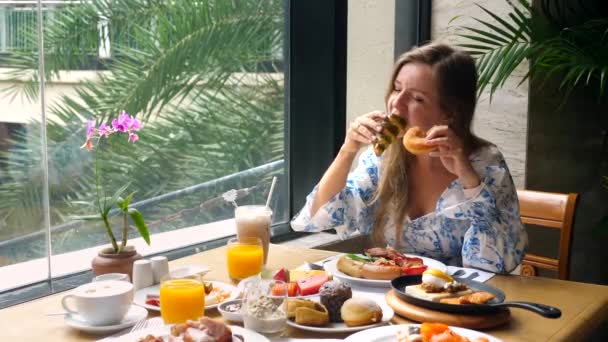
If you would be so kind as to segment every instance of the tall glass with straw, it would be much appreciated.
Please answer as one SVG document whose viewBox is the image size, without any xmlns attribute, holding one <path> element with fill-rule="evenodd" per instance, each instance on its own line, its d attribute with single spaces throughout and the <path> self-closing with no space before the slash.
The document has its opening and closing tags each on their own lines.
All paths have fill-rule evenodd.
<svg viewBox="0 0 608 342">
<path fill-rule="evenodd" d="M 272 219 L 272 211 L 270 207 L 270 204 L 276 183 L 276 177 L 273 177 L 267 200 L 265 205 L 249 205 L 236 207 L 235 212 L 235 216 L 237 239 L 243 242 L 251 238 L 259 238 L 262 244 L 264 255 L 264 265 L 266 265 L 268 254 L 269 243 L 271 234 L 270 230 Z"/>
</svg>

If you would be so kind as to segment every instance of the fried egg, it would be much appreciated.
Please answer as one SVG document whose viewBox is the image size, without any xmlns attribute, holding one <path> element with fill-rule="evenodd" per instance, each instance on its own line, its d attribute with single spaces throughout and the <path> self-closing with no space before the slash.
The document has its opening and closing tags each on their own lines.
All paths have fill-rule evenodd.
<svg viewBox="0 0 608 342">
<path fill-rule="evenodd" d="M 423 272 L 422 278 L 422 282 L 428 284 L 432 284 L 439 287 L 444 287 L 445 285 L 454 281 L 452 277 L 441 271 L 437 269 L 430 268 Z"/>
</svg>

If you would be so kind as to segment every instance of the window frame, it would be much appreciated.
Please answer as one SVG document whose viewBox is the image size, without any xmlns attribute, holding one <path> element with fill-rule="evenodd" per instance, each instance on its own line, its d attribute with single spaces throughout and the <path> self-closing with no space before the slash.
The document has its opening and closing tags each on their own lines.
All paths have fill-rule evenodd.
<svg viewBox="0 0 608 342">
<path fill-rule="evenodd" d="M 344 139 L 346 123 L 347 26 L 348 8 L 347 0 L 284 0 L 285 16 L 284 60 L 285 90 L 285 150 L 284 168 L 287 191 L 280 196 L 277 202 L 288 207 L 289 218 L 293 217 L 303 205 L 308 194 L 321 177 L 337 153 Z M 92 275 L 91 270 L 61 277 L 51 278 L 32 284 L 0 293 L 0 309 L 70 289 L 90 280 Z M 421 31 L 420 23 L 430 28 L 430 17 L 431 1 L 417 0 L 416 5 L 416 44 L 429 39 L 430 30 Z M 161 253 L 172 260 L 224 245 L 228 237 Z M 292 232 L 288 221 L 274 224 L 272 242 L 276 243 L 307 234 Z M 405 11 L 411 14 L 412 8 L 402 6 L 396 1 L 396 16 Z M 404 33 L 395 22 L 395 38 Z M 405 42 L 408 48 L 415 44 Z M 395 44 L 396 55 L 398 46 L 405 46 Z"/>
</svg>

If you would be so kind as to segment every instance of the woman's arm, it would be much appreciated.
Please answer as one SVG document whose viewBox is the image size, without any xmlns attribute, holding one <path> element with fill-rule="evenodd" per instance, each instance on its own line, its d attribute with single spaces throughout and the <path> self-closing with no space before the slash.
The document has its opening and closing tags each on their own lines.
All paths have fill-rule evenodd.
<svg viewBox="0 0 608 342">
<path fill-rule="evenodd" d="M 469 220 L 470 224 L 469 228 L 465 234 L 462 249 L 462 261 L 464 266 L 478 268 L 499 273 L 507 273 L 516 268 L 522 261 L 527 243 L 527 234 L 520 218 L 518 201 L 515 187 L 505 161 L 499 151 L 494 147 L 487 147 L 473 162 L 481 180 L 480 186 L 474 189 L 468 190 L 455 186 L 448 189 L 438 204 L 439 214 L 455 219 Z"/>
<path fill-rule="evenodd" d="M 352 152 L 344 149 L 340 149 L 339 153 L 323 176 L 319 183 L 317 192 L 310 210 L 311 217 L 312 215 L 313 217 L 320 207 L 325 204 L 345 187 L 347 177 L 351 166 L 356 156 L 356 152 Z"/>
<path fill-rule="evenodd" d="M 346 134 L 345 140 L 338 154 L 319 182 L 318 189 L 310 211 L 311 216 L 314 216 L 318 209 L 327 202 L 344 188 L 348 174 L 357 153 L 362 146 L 369 144 L 373 141 L 376 132 L 380 132 L 382 128 L 377 121 L 384 119 L 385 114 L 381 112 L 376 111 L 362 115 L 352 122 Z"/>
<path fill-rule="evenodd" d="M 345 238 L 357 231 L 363 234 L 369 233 L 374 221 L 374 206 L 370 204 L 378 181 L 378 167 L 379 159 L 374 154 L 370 147 L 361 153 L 356 168 L 348 174 L 341 188 L 318 207 L 316 211 L 312 214 L 313 203 L 320 197 L 316 195 L 320 190 L 320 184 L 315 187 L 312 192 L 308 195 L 304 206 L 291 222 L 291 227 L 296 231 L 317 232 L 329 229 L 335 228 L 341 238 Z M 324 177 L 327 185 L 331 186 L 330 182 L 331 176 Z M 330 170 L 325 174 L 330 174 Z"/>
</svg>

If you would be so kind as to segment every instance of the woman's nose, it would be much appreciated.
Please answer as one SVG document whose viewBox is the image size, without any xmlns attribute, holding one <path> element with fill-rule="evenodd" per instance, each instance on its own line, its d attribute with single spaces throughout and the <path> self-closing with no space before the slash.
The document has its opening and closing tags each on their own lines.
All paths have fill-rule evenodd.
<svg viewBox="0 0 608 342">
<path fill-rule="evenodd" d="M 395 94 L 395 95 L 392 100 L 392 106 L 396 109 L 405 109 L 407 106 L 408 96 L 406 92 L 402 92 Z"/>
</svg>

